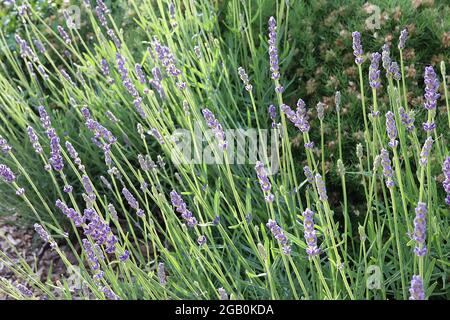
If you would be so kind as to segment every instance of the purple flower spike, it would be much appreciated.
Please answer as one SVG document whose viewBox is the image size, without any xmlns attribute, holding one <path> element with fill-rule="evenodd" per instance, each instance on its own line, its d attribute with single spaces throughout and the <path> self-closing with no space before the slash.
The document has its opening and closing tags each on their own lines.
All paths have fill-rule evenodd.
<svg viewBox="0 0 450 320">
<path fill-rule="evenodd" d="M 390 160 L 388 151 L 386 149 L 382 149 L 381 152 L 381 164 L 383 168 L 383 174 L 386 180 L 385 184 L 388 188 L 392 188 L 396 185 L 395 184 L 393 180 L 393 171 L 391 165 L 391 160 Z"/>
<path fill-rule="evenodd" d="M 3 180 L 7 183 L 11 183 L 15 181 L 16 178 L 14 174 L 11 169 L 7 166 L 3 164 L 0 164 L 0 175 Z"/>
<path fill-rule="evenodd" d="M 56 243 L 51 237 L 48 233 L 40 224 L 36 223 L 34 224 L 34 228 L 36 232 L 43 241 L 50 244 L 51 248 L 54 248 L 56 245 Z"/>
<path fill-rule="evenodd" d="M 418 243 L 414 250 L 415 254 L 420 257 L 425 255 L 427 251 L 425 244 L 426 236 L 426 222 L 427 208 L 425 203 L 419 202 L 415 210 L 416 215 L 414 221 L 414 228 L 413 239 Z"/>
<path fill-rule="evenodd" d="M 91 181 L 87 175 L 83 175 L 82 178 L 82 182 L 87 195 L 90 200 L 90 201 L 94 202 L 96 200 L 96 196 L 94 190 L 94 188 Z"/>
<path fill-rule="evenodd" d="M 314 185 L 314 176 L 309 166 L 304 166 L 303 170 L 308 182 L 312 185 Z"/>
<path fill-rule="evenodd" d="M 12 149 L 10 145 L 8 143 L 6 139 L 4 139 L 0 134 L 0 150 L 5 153 L 8 153 Z"/>
<path fill-rule="evenodd" d="M 413 111 L 410 111 L 408 114 L 406 111 L 403 107 L 399 107 L 399 112 L 402 124 L 403 124 L 408 132 L 412 132 L 414 129 L 415 128 L 414 123 L 414 115 Z"/>
<path fill-rule="evenodd" d="M 61 150 L 60 141 L 55 132 L 54 129 L 52 129 L 47 131 L 48 134 L 50 138 L 50 145 L 51 155 L 49 161 L 55 171 L 62 171 L 64 167 L 63 159 L 61 154 Z"/>
<path fill-rule="evenodd" d="M 389 110 L 386 114 L 386 128 L 387 134 L 390 140 L 389 145 L 391 148 L 395 148 L 398 144 L 398 140 L 396 140 L 397 136 L 397 130 L 395 120 L 394 113 L 390 111 Z"/>
<path fill-rule="evenodd" d="M 397 62 L 393 61 L 395 62 L 391 62 L 388 69 L 388 74 L 390 77 L 391 75 L 394 80 L 399 81 L 401 80 L 401 75 L 399 67 L 397 63 Z"/>
<path fill-rule="evenodd" d="M 275 199 L 271 192 L 271 184 L 268 178 L 262 162 L 258 161 L 257 160 L 255 167 L 255 171 L 256 169 L 258 179 L 262 190 L 266 196 L 265 198 L 267 202 L 271 202 Z"/>
<path fill-rule="evenodd" d="M 321 102 L 319 102 L 316 107 L 317 111 L 317 115 L 319 120 L 322 121 L 323 121 L 324 118 L 325 104 Z"/>
<path fill-rule="evenodd" d="M 399 39 L 398 49 L 403 50 L 405 47 L 406 40 L 408 39 L 408 31 L 407 29 L 403 29 L 401 32 Z"/>
<path fill-rule="evenodd" d="M 445 199 L 446 204 L 450 206 L 450 156 L 448 156 L 444 161 L 442 166 L 442 170 L 445 178 L 442 184 L 443 184 L 443 187 L 447 195 Z"/>
<path fill-rule="evenodd" d="M 186 221 L 188 227 L 192 228 L 196 226 L 197 225 L 197 221 L 196 219 L 191 212 L 187 209 L 187 205 L 186 204 L 180 195 L 174 190 L 170 192 L 170 196 L 172 205 L 176 208 L 176 211 L 180 213 L 182 218 Z"/>
<path fill-rule="evenodd" d="M 353 43 L 352 48 L 353 46 L 353 53 L 355 57 L 355 63 L 359 65 L 361 65 L 363 62 L 364 61 L 363 56 L 363 49 L 361 43 L 361 36 L 359 32 L 357 31 L 356 31 L 352 33 Z"/>
<path fill-rule="evenodd" d="M 272 79 L 277 81 L 280 77 L 279 66 L 279 61 L 277 45 L 277 34 L 276 29 L 277 29 L 275 17 L 271 16 L 268 23 L 269 34 L 269 38 L 268 42 L 269 46 L 269 54 L 270 70 L 272 74 Z M 274 90 L 278 93 L 282 93 L 285 89 L 279 84 Z"/>
<path fill-rule="evenodd" d="M 269 219 L 267 224 L 266 225 L 270 230 L 273 235 L 277 241 L 281 244 L 283 253 L 287 255 L 291 254 L 291 248 L 289 244 L 288 240 L 280 226 L 279 227 L 275 220 Z"/>
<path fill-rule="evenodd" d="M 423 286 L 423 282 L 420 276 L 421 275 L 413 275 L 411 282 L 411 288 L 409 289 L 410 295 L 409 300 L 425 300 L 425 295 Z"/>
<path fill-rule="evenodd" d="M 328 199 L 327 194 L 326 187 L 321 175 L 320 174 L 316 174 L 315 176 L 315 180 L 317 189 L 319 195 L 319 199 L 322 201 L 327 201 Z"/>
<path fill-rule="evenodd" d="M 128 189 L 124 187 L 122 190 L 122 193 L 130 206 L 131 207 L 134 209 L 138 210 L 139 208 L 139 204 L 138 202 Z"/>
<path fill-rule="evenodd" d="M 436 74 L 432 66 L 429 66 L 425 68 L 424 80 L 426 86 L 425 88 L 425 92 L 424 96 L 425 100 L 424 107 L 428 110 L 432 110 L 436 109 L 437 101 L 440 96 L 438 92 L 439 86 L 440 84 Z"/>
<path fill-rule="evenodd" d="M 369 68 L 369 83 L 372 89 L 377 89 L 381 86 L 380 79 L 380 75 L 379 64 L 381 56 L 378 52 L 376 52 L 371 55 L 371 64 Z"/>
<path fill-rule="evenodd" d="M 426 166 L 428 162 L 429 155 L 434 141 L 432 137 L 431 136 L 427 138 L 422 148 L 420 155 L 420 160 L 419 162 L 421 166 Z"/>
<path fill-rule="evenodd" d="M 64 203 L 60 200 L 58 199 L 55 204 L 57 208 L 59 208 L 63 213 L 65 215 L 71 220 L 73 221 L 76 227 L 80 227 L 84 222 L 84 220 L 83 216 L 74 209 L 69 207 Z"/>
<path fill-rule="evenodd" d="M 57 26 L 57 29 L 61 37 L 64 41 L 65 43 L 70 45 L 71 44 L 71 40 L 69 35 L 68 34 L 62 26 Z"/>
<path fill-rule="evenodd" d="M 39 141 L 39 139 L 34 130 L 31 126 L 28 126 L 27 129 L 27 133 L 30 141 L 33 147 L 33 148 L 37 154 L 41 154 L 43 151 L 42 147 Z"/>
<path fill-rule="evenodd" d="M 238 73 L 241 79 L 245 86 L 245 89 L 250 92 L 252 90 L 252 86 L 249 82 L 249 79 L 247 74 L 245 70 L 241 67 L 238 68 Z"/>
<path fill-rule="evenodd" d="M 388 76 L 389 74 L 389 68 L 391 64 L 390 51 L 389 45 L 385 43 L 382 48 L 382 65 L 385 70 L 386 70 L 387 74 Z"/>
<path fill-rule="evenodd" d="M 209 109 L 205 108 L 202 111 L 204 117 L 206 121 L 208 126 L 213 132 L 219 143 L 219 148 L 223 150 L 227 150 L 228 144 L 225 138 L 225 134 L 223 130 L 221 125 L 214 115 Z"/>
<path fill-rule="evenodd" d="M 128 260 L 130 256 L 130 252 L 127 250 L 125 250 L 123 254 L 119 257 L 119 260 L 122 262 L 124 262 Z"/>
<path fill-rule="evenodd" d="M 304 235 L 307 246 L 306 250 L 307 254 L 311 257 L 318 255 L 320 253 L 320 249 L 317 246 L 317 238 L 316 233 L 314 229 L 314 222 L 313 218 L 314 212 L 308 208 L 306 208 L 306 209 L 302 214 L 304 218 Z"/>
<path fill-rule="evenodd" d="M 197 242 L 200 247 L 201 247 L 206 244 L 207 240 L 207 238 L 203 235 L 202 235 L 198 237 Z"/>
<path fill-rule="evenodd" d="M 297 105 L 297 111 L 295 112 L 287 105 L 285 104 L 281 105 L 281 110 L 285 113 L 287 118 L 303 133 L 309 132 L 310 128 L 310 127 L 306 113 L 306 109 L 305 104 L 302 99 L 299 99 Z"/>
<path fill-rule="evenodd" d="M 165 266 L 163 262 L 159 262 L 161 263 L 158 263 L 158 267 L 157 271 L 159 282 L 162 286 L 165 286 L 167 283 L 167 279 L 165 270 Z"/>
</svg>

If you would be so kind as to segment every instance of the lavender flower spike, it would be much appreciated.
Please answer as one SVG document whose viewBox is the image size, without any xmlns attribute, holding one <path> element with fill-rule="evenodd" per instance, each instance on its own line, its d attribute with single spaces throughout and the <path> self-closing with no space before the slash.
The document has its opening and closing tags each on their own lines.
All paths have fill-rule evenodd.
<svg viewBox="0 0 450 320">
<path fill-rule="evenodd" d="M 0 134 L 0 150 L 5 153 L 8 153 L 12 149 L 10 145 L 8 143 L 6 139 L 4 139 Z"/>
<path fill-rule="evenodd" d="M 7 166 L 3 164 L 0 164 L 0 176 L 6 183 L 10 183 L 14 182 L 16 178 L 14 174 L 11 169 Z"/>
<path fill-rule="evenodd" d="M 288 240 L 280 226 L 279 227 L 275 220 L 269 219 L 267 224 L 265 225 L 268 227 L 275 238 L 280 244 L 282 246 L 282 250 L 284 254 L 289 255 L 291 252 L 291 248 L 289 244 Z"/>
<path fill-rule="evenodd" d="M 381 164 L 383 168 L 383 174 L 386 180 L 385 185 L 389 188 L 393 188 L 395 184 L 394 185 L 393 176 L 393 171 L 392 169 L 388 151 L 386 149 L 382 149 L 380 157 L 381 157 Z"/>
<path fill-rule="evenodd" d="M 241 79 L 245 86 L 245 89 L 250 92 L 252 89 L 252 85 L 250 84 L 248 76 L 244 69 L 241 67 L 238 68 L 238 73 Z"/>
<path fill-rule="evenodd" d="M 357 31 L 356 31 L 352 33 L 353 43 L 352 48 L 353 46 L 353 53 L 355 57 L 355 62 L 356 64 L 361 65 L 363 62 L 363 49 L 361 43 L 361 36 L 359 32 Z"/>
<path fill-rule="evenodd" d="M 280 78 L 279 65 L 278 51 L 277 46 L 277 42 L 276 21 L 273 16 L 269 18 L 268 26 L 269 24 L 269 41 L 268 39 L 269 49 L 270 70 L 272 73 L 272 79 L 276 81 Z M 276 92 L 281 93 L 285 90 L 280 84 L 275 89 Z"/>
<path fill-rule="evenodd" d="M 68 34 L 62 26 L 57 26 L 57 29 L 60 35 L 63 39 L 66 44 L 71 44 L 71 40 Z"/>
<path fill-rule="evenodd" d="M 324 182 L 321 175 L 320 174 L 316 174 L 315 176 L 315 180 L 317 189 L 319 195 L 319 199 L 322 201 L 326 201 L 328 200 L 325 183 Z"/>
<path fill-rule="evenodd" d="M 202 111 L 204 117 L 207 122 L 208 127 L 212 130 L 219 143 L 219 147 L 223 150 L 227 149 L 228 145 L 228 144 L 225 138 L 225 134 L 223 130 L 221 125 L 210 110 L 206 108 L 205 107 Z"/>
<path fill-rule="evenodd" d="M 399 39 L 398 49 L 403 50 L 405 47 L 406 40 L 408 39 L 408 31 L 407 29 L 403 29 L 401 32 Z"/>
<path fill-rule="evenodd" d="M 431 136 L 427 138 L 422 148 L 420 155 L 420 160 L 419 162 L 421 166 L 426 166 L 428 162 L 429 154 L 430 152 L 434 141 L 432 137 Z"/>
<path fill-rule="evenodd" d="M 314 176 L 309 166 L 304 166 L 303 170 L 308 182 L 312 185 L 314 185 Z"/>
<path fill-rule="evenodd" d="M 192 228 L 196 226 L 197 225 L 197 221 L 196 219 L 188 209 L 186 204 L 180 195 L 174 190 L 170 192 L 170 196 L 172 205 L 176 208 L 176 211 L 180 213 L 182 218 L 187 222 L 188 227 Z"/>
<path fill-rule="evenodd" d="M 403 124 L 408 132 L 412 132 L 414 129 L 415 128 L 414 123 L 414 115 L 413 111 L 410 111 L 408 114 L 406 111 L 403 107 L 399 107 L 399 112 L 402 124 Z"/>
<path fill-rule="evenodd" d="M 33 148 L 37 154 L 41 154 L 43 151 L 42 147 L 39 141 L 39 139 L 34 130 L 31 126 L 28 126 L 27 129 L 27 133 L 30 141 L 33 147 Z"/>
<path fill-rule="evenodd" d="M 397 136 L 397 130 L 395 120 L 394 113 L 390 111 L 389 110 L 386 114 L 386 128 L 387 134 L 390 140 L 390 142 L 388 143 L 391 148 L 395 148 L 398 144 L 398 140 L 396 140 Z"/>
<path fill-rule="evenodd" d="M 159 281 L 162 286 L 165 286 L 167 282 L 166 274 L 165 270 L 165 266 L 163 262 L 160 262 L 158 265 L 157 273 L 158 275 Z"/>
<path fill-rule="evenodd" d="M 409 289 L 410 295 L 409 300 L 425 300 L 425 295 L 423 286 L 423 282 L 420 276 L 421 275 L 413 275 L 411 282 L 411 288 Z"/>
<path fill-rule="evenodd" d="M 262 191 L 266 194 L 265 196 L 265 200 L 270 203 L 274 200 L 274 196 L 271 192 L 271 183 L 270 183 L 263 165 L 261 161 L 257 161 L 255 167 L 255 171 L 256 169 L 258 179 L 261 186 Z"/>
<path fill-rule="evenodd" d="M 413 249 L 416 256 L 421 257 L 425 255 L 427 251 L 425 244 L 426 234 L 426 222 L 427 208 L 425 203 L 419 202 L 415 210 L 416 215 L 414 221 L 414 228 L 413 239 L 417 242 L 417 246 Z"/>
<path fill-rule="evenodd" d="M 51 155 L 49 161 L 55 171 L 62 171 L 64 167 L 63 159 L 61 154 L 61 150 L 60 141 L 54 129 L 52 128 L 47 131 L 47 133 L 50 139 L 50 145 Z"/>
<path fill-rule="evenodd" d="M 444 161 L 442 166 L 442 170 L 445 178 L 442 184 L 447 195 L 445 199 L 446 204 L 450 206 L 450 156 L 448 156 Z"/>
<path fill-rule="evenodd" d="M 429 66 L 425 68 L 424 80 L 426 86 L 425 89 L 425 93 L 424 95 L 425 101 L 424 105 L 425 109 L 430 110 L 436 109 L 437 101 L 440 96 L 438 92 L 439 86 L 440 84 L 436 74 L 432 66 Z"/>
<path fill-rule="evenodd" d="M 36 232 L 43 241 L 50 244 L 51 248 L 54 248 L 56 245 L 56 243 L 51 237 L 48 233 L 40 224 L 36 223 L 34 224 L 34 228 Z"/>
<path fill-rule="evenodd" d="M 370 86 L 374 89 L 378 89 L 380 86 L 380 75 L 379 64 L 381 56 L 378 52 L 376 52 L 371 55 L 371 64 L 369 68 L 369 82 Z"/>
<path fill-rule="evenodd" d="M 317 238 L 316 233 L 314 229 L 314 222 L 313 218 L 314 212 L 308 208 L 306 208 L 306 209 L 302 214 L 304 218 L 304 235 L 307 246 L 306 250 L 307 254 L 311 257 L 318 255 L 320 253 L 320 249 L 317 246 Z"/>
<path fill-rule="evenodd" d="M 128 189 L 124 187 L 122 190 L 122 193 L 130 206 L 131 207 L 134 209 L 138 210 L 139 208 L 139 204 L 138 202 Z"/>
</svg>

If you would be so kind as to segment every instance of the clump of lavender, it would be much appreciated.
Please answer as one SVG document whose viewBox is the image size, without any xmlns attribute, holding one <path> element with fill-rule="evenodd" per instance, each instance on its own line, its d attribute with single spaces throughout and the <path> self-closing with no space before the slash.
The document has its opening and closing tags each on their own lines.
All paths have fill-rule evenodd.
<svg viewBox="0 0 450 320">
<path fill-rule="evenodd" d="M 432 110 L 436 109 L 437 101 L 440 96 L 438 92 L 439 86 L 440 84 L 436 74 L 432 66 L 429 66 L 425 68 L 424 80 L 426 86 L 425 88 L 425 92 L 424 96 L 425 100 L 424 107 L 428 110 Z"/>
<path fill-rule="evenodd" d="M 422 148 L 420 155 L 420 160 L 419 162 L 421 166 L 426 166 L 428 162 L 429 155 L 434 141 L 432 137 L 431 136 L 427 138 Z"/>
<path fill-rule="evenodd" d="M 270 203 L 274 200 L 274 196 L 271 192 L 271 184 L 268 178 L 262 162 L 258 161 L 257 160 L 255 167 L 255 171 L 256 169 L 258 179 L 261 186 L 262 191 L 265 193 L 265 200 Z"/>
<path fill-rule="evenodd" d="M 11 151 L 12 147 L 8 144 L 7 140 L 5 139 L 0 135 L 0 150 L 5 153 L 9 153 L 7 152 Z"/>
<path fill-rule="evenodd" d="M 57 29 L 61 37 L 64 41 L 65 43 L 70 45 L 71 44 L 71 40 L 69 35 L 68 34 L 62 26 L 57 26 Z"/>
<path fill-rule="evenodd" d="M 399 112 L 402 124 L 403 124 L 408 132 L 412 132 L 414 129 L 415 128 L 414 123 L 414 113 L 415 112 L 411 111 L 408 113 L 403 107 L 399 107 Z"/>
<path fill-rule="evenodd" d="M 85 235 L 90 236 L 95 243 L 100 246 L 105 245 L 105 252 L 110 253 L 115 252 L 116 248 L 117 239 L 115 235 L 111 231 L 111 229 L 107 223 L 97 214 L 95 210 L 91 208 L 84 209 L 84 220 L 87 224 L 84 228 Z"/>
<path fill-rule="evenodd" d="M 352 33 L 353 43 L 352 45 L 353 49 L 353 53 L 355 57 L 355 63 L 359 65 L 361 65 L 363 62 L 364 61 L 363 56 L 363 49 L 361 43 L 361 36 L 359 32 L 357 31 L 353 32 Z"/>
<path fill-rule="evenodd" d="M 228 144 L 225 138 L 225 134 L 223 130 L 221 125 L 214 115 L 209 109 L 205 108 L 201 110 L 206 121 L 208 126 L 213 132 L 219 143 L 219 148 L 223 150 L 227 149 L 228 145 Z"/>
<path fill-rule="evenodd" d="M 447 195 L 445 199 L 446 204 L 450 206 L 450 156 L 448 156 L 444 161 L 442 166 L 442 170 L 445 178 L 442 184 L 443 184 L 443 187 Z"/>
<path fill-rule="evenodd" d="M 396 185 L 395 184 L 393 180 L 393 171 L 391 165 L 391 161 L 389 157 L 389 154 L 387 150 L 383 148 L 380 155 L 381 164 L 383 168 L 383 174 L 386 180 L 385 183 L 388 188 L 392 188 Z"/>
<path fill-rule="evenodd" d="M 240 67 L 238 69 L 238 73 L 240 77 L 240 78 L 244 84 L 245 85 L 245 89 L 250 92 L 252 89 L 252 85 L 250 84 L 248 76 L 244 68 Z"/>
<path fill-rule="evenodd" d="M 56 245 L 56 243 L 48 233 L 40 224 L 36 223 L 34 224 L 34 228 L 36 232 L 43 241 L 50 244 L 51 248 L 54 248 Z"/>
<path fill-rule="evenodd" d="M 315 177 L 315 181 L 317 189 L 319 195 L 319 199 L 322 201 L 327 201 L 328 199 L 325 183 L 324 182 L 321 175 L 320 174 L 316 174 Z"/>
<path fill-rule="evenodd" d="M 83 216 L 74 209 L 69 207 L 59 199 L 58 199 L 55 204 L 57 208 L 59 208 L 63 213 L 65 215 L 71 220 L 72 220 L 76 227 L 80 227 L 84 222 L 84 220 Z"/>
<path fill-rule="evenodd" d="M 393 148 L 397 147 L 398 143 L 397 136 L 397 130 L 395 120 L 394 113 L 390 111 L 389 110 L 386 114 L 386 128 L 387 134 L 390 140 L 388 144 L 392 148 Z"/>
<path fill-rule="evenodd" d="M 314 212 L 308 208 L 306 208 L 306 209 L 302 214 L 304 218 L 304 235 L 307 246 L 306 250 L 307 254 L 311 257 L 318 255 L 320 253 L 320 249 L 317 246 L 317 238 L 316 233 L 314 229 L 314 222 L 313 218 Z"/>
<path fill-rule="evenodd" d="M 197 221 L 196 219 L 191 212 L 187 209 L 187 205 L 186 204 L 180 195 L 174 190 L 170 192 L 170 196 L 172 205 L 176 208 L 176 211 L 180 213 L 182 218 L 187 222 L 188 227 L 192 228 L 196 226 L 197 225 Z"/>
<path fill-rule="evenodd" d="M 279 227 L 275 220 L 269 219 L 266 225 L 270 230 L 273 235 L 277 241 L 281 244 L 283 253 L 287 255 L 291 254 L 291 248 L 289 244 L 288 240 L 280 226 Z"/>
<path fill-rule="evenodd" d="M 401 50 L 403 50 L 405 47 L 406 40 L 408 39 L 408 31 L 406 28 L 402 30 L 400 35 L 399 40 L 398 48 Z"/>
<path fill-rule="evenodd" d="M 376 52 L 371 55 L 371 64 L 369 68 L 369 83 L 371 87 L 371 88 L 375 89 L 375 90 L 379 88 L 381 84 L 380 81 L 380 75 L 379 64 L 381 56 L 378 52 Z"/>
<path fill-rule="evenodd" d="M 417 246 L 414 248 L 414 252 L 419 258 L 425 255 L 427 251 L 425 244 L 426 234 L 426 222 L 427 208 L 425 203 L 419 202 L 415 210 L 416 215 L 414 221 L 414 228 L 413 239 L 417 242 Z"/>
<path fill-rule="evenodd" d="M 269 18 L 268 26 L 269 32 L 269 41 L 268 39 L 269 49 L 270 70 L 272 73 L 272 79 L 277 81 L 280 77 L 279 66 L 278 54 L 277 43 L 277 35 L 276 28 L 277 30 L 276 21 L 273 16 Z M 281 93 L 285 90 L 280 84 L 275 89 L 276 92 Z"/>
<path fill-rule="evenodd" d="M 410 294 L 409 300 L 425 300 L 425 295 L 423 286 L 423 282 L 420 276 L 421 275 L 413 275 L 411 282 L 411 286 L 409 290 Z"/>
<path fill-rule="evenodd" d="M 169 75 L 178 79 L 179 79 L 182 73 L 176 66 L 175 56 L 173 55 L 168 47 L 161 44 L 155 36 L 152 42 L 153 48 L 159 60 Z M 186 87 L 186 83 L 180 80 L 179 81 L 176 86 L 180 89 L 184 89 Z"/>
</svg>

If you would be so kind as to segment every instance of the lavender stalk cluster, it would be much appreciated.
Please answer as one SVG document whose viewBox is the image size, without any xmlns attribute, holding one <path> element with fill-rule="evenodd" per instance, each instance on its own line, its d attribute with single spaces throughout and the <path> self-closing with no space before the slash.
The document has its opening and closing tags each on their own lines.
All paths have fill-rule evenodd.
<svg viewBox="0 0 450 320">
<path fill-rule="evenodd" d="M 95 243 L 99 246 L 105 245 L 105 252 L 110 254 L 116 252 L 116 244 L 118 241 L 116 236 L 112 233 L 111 229 L 107 223 L 97 214 L 95 210 L 91 208 L 84 209 L 84 219 L 87 224 L 84 228 L 85 235 L 90 236 Z"/>
<path fill-rule="evenodd" d="M 268 203 L 273 202 L 274 198 L 274 196 L 271 192 L 271 184 L 268 178 L 262 162 L 258 161 L 257 160 L 255 167 L 255 168 L 257 175 L 261 188 L 265 195 L 265 199 Z"/>
<path fill-rule="evenodd" d="M 363 50 L 361 42 L 361 36 L 359 32 L 357 31 L 353 32 L 352 33 L 352 38 L 353 40 L 352 45 L 353 49 L 353 53 L 355 57 L 355 62 L 357 65 L 361 65 L 363 62 L 364 61 L 363 56 Z"/>
<path fill-rule="evenodd" d="M 422 257 L 426 254 L 427 250 L 425 243 L 426 237 L 426 222 L 427 208 L 425 203 L 419 202 L 415 210 L 414 226 L 413 239 L 417 242 L 417 246 L 414 249 L 415 256 Z"/>
<path fill-rule="evenodd" d="M 387 134 L 390 140 L 388 144 L 392 148 L 393 148 L 397 147 L 398 143 L 397 136 L 397 130 L 396 126 L 394 113 L 390 111 L 389 110 L 386 114 L 386 128 Z"/>
<path fill-rule="evenodd" d="M 304 237 L 307 244 L 307 246 L 306 251 L 309 257 L 313 257 L 319 254 L 320 250 L 317 245 L 317 239 L 316 232 L 314 229 L 314 219 L 313 221 L 314 212 L 308 208 L 306 208 L 306 209 L 302 214 L 304 218 Z"/>
<path fill-rule="evenodd" d="M 410 294 L 409 300 L 425 300 L 425 295 L 424 291 L 422 278 L 418 275 L 413 275 L 411 282 L 411 286 L 409 290 Z"/>
<path fill-rule="evenodd" d="M 386 180 L 385 183 L 388 188 L 392 188 L 396 185 L 395 184 L 393 180 L 393 170 L 391 166 L 391 161 L 389 157 L 389 154 L 387 150 L 383 148 L 381 151 L 380 157 L 381 163 L 383 170 L 383 174 Z"/>
<path fill-rule="evenodd" d="M 182 218 L 186 221 L 188 227 L 193 228 L 197 225 L 197 219 L 193 216 L 192 212 L 189 211 L 186 204 L 180 195 L 174 190 L 170 192 L 170 196 L 172 205 L 176 208 L 176 211 L 180 213 Z"/>
<path fill-rule="evenodd" d="M 309 132 L 310 128 L 307 115 L 306 112 L 306 106 L 303 100 L 299 99 L 297 103 L 297 109 L 295 113 L 288 105 L 284 104 L 281 105 L 281 110 L 285 113 L 287 118 L 303 133 L 305 133 Z"/>
<path fill-rule="evenodd" d="M 225 138 L 225 134 L 222 128 L 222 126 L 211 111 L 207 108 L 203 108 L 205 109 L 202 109 L 202 113 L 206 121 L 208 126 L 213 132 L 215 136 L 218 141 L 220 149 L 225 150 L 228 148 L 228 143 Z"/>
<path fill-rule="evenodd" d="M 450 156 L 448 156 L 444 161 L 442 166 L 442 170 L 444 175 L 444 181 L 442 182 L 444 190 L 446 193 L 447 194 L 445 200 L 446 204 L 450 206 Z"/>
<path fill-rule="evenodd" d="M 280 77 L 279 65 L 279 61 L 277 45 L 277 30 L 276 32 L 277 27 L 275 18 L 273 16 L 269 18 L 268 26 L 269 34 L 269 38 L 268 42 L 269 46 L 269 56 L 270 70 L 272 74 L 271 76 L 273 80 L 277 81 Z M 281 93 L 285 90 L 281 85 L 277 85 L 275 89 L 276 93 Z"/>
<path fill-rule="evenodd" d="M 431 136 L 427 138 L 423 146 L 421 151 L 420 156 L 419 164 L 422 166 L 426 166 L 428 162 L 428 160 L 432 146 L 434 141 L 432 137 Z"/>
<path fill-rule="evenodd" d="M 269 219 L 266 225 L 268 227 L 272 234 L 282 247 L 282 252 L 286 255 L 290 255 L 291 251 L 292 251 L 287 238 L 284 233 L 280 226 L 279 226 L 275 220 Z"/>
<path fill-rule="evenodd" d="M 155 52 L 158 59 L 165 69 L 168 74 L 173 77 L 180 79 L 182 72 L 176 66 L 176 60 L 174 55 L 170 51 L 169 47 L 163 45 L 159 42 L 157 38 L 154 38 L 152 42 L 152 47 Z M 182 90 L 186 87 L 186 83 L 181 80 L 178 80 L 177 84 L 176 84 L 178 88 Z"/>
<path fill-rule="evenodd" d="M 378 90 L 381 84 L 380 81 L 380 75 L 379 64 L 381 57 L 381 55 L 377 52 L 376 52 L 371 55 L 371 64 L 369 68 L 369 83 L 372 89 Z"/>
</svg>

